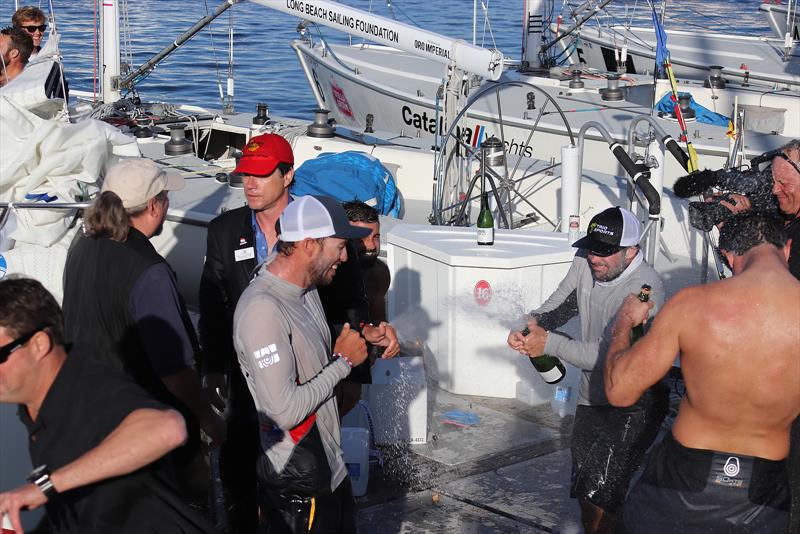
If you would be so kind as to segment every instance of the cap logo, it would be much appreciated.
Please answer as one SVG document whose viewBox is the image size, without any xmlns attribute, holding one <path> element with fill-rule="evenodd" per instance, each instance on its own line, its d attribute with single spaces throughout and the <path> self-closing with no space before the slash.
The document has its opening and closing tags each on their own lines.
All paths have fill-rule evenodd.
<svg viewBox="0 0 800 534">
<path fill-rule="evenodd" d="M 250 141 L 246 147 L 246 149 L 252 152 L 254 152 L 258 150 L 261 146 L 261 144 L 257 142 L 253 141 Z"/>
<path fill-rule="evenodd" d="M 613 237 L 616 233 L 614 231 L 609 229 L 606 225 L 602 225 L 595 222 L 590 224 L 589 228 L 589 232 L 594 233 L 598 233 Z"/>
</svg>

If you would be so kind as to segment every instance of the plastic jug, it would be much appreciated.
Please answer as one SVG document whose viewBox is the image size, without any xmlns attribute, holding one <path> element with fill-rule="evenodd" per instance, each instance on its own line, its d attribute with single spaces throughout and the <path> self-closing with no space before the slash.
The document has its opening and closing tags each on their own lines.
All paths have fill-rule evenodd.
<svg viewBox="0 0 800 534">
<path fill-rule="evenodd" d="M 343 427 L 341 430 L 341 442 L 344 455 L 344 460 L 351 479 L 354 497 L 362 497 L 367 491 L 369 473 L 369 431 L 361 427 Z"/>
<path fill-rule="evenodd" d="M 567 373 L 564 379 L 553 387 L 553 395 L 550 401 L 550 405 L 553 412 L 563 418 L 567 415 L 573 415 L 576 409 L 581 370 L 565 363 Z"/>
</svg>

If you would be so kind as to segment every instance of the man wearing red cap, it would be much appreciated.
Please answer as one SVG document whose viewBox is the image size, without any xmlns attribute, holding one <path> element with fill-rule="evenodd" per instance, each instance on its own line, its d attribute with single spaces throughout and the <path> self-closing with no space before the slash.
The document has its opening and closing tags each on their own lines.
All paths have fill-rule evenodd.
<svg viewBox="0 0 800 534">
<path fill-rule="evenodd" d="M 220 409 L 228 404 L 228 439 L 222 451 L 221 466 L 223 482 L 230 495 L 229 510 L 230 532 L 255 533 L 258 520 L 255 467 L 259 452 L 259 428 L 256 410 L 239 367 L 232 341 L 233 314 L 240 296 L 249 283 L 256 266 L 264 261 L 277 242 L 275 223 L 289 202 L 289 189 L 294 177 L 294 156 L 290 145 L 282 136 L 270 133 L 253 137 L 245 147 L 234 173 L 241 173 L 247 205 L 224 213 L 212 220 L 208 228 L 206 257 L 200 287 L 200 336 L 203 349 L 202 366 L 206 388 Z M 225 388 L 225 376 L 229 382 Z"/>
</svg>

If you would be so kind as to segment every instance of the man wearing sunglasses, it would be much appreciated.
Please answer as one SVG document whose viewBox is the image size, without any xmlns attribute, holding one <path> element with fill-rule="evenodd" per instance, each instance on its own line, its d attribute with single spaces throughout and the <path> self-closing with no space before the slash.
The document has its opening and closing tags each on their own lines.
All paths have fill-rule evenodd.
<svg viewBox="0 0 800 534">
<path fill-rule="evenodd" d="M 631 491 L 624 513 L 624 532 L 635 534 L 670 532 L 783 533 L 788 524 L 789 497 L 785 462 L 790 448 L 790 424 L 800 413 L 800 284 L 788 271 L 786 264 L 788 249 L 785 230 L 773 216 L 750 212 L 729 217 L 720 231 L 719 247 L 735 275 L 727 279 L 681 290 L 662 308 L 646 336 L 630 347 L 630 329 L 647 317 L 649 307 L 630 294 L 618 313 L 612 329 L 612 340 L 606 362 L 605 390 L 612 405 L 629 406 L 670 368 L 676 353 L 680 352 L 686 392 L 671 430 L 650 456 L 644 474 Z"/>
<path fill-rule="evenodd" d="M 657 311 L 664 302 L 664 288 L 659 274 L 644 261 L 639 246 L 640 224 L 637 218 L 626 209 L 615 207 L 603 211 L 591 219 L 586 236 L 572 244 L 579 249 L 566 277 L 551 296 L 532 315 L 551 327 L 561 326 L 577 313 L 581 323 L 581 341 L 575 340 L 543 329 L 534 318 L 527 324 L 530 332 L 526 337 L 520 332 L 510 332 L 507 344 L 527 356 L 552 355 L 579 368 L 582 373 L 572 441 L 572 474 L 571 497 L 578 499 L 584 528 L 587 533 L 612 532 L 626 495 L 629 483 L 646 450 L 655 438 L 667 410 L 667 387 L 654 386 L 637 404 L 622 410 L 609 405 L 603 386 L 603 363 L 610 339 L 610 326 L 617 311 L 628 293 L 638 293 L 643 285 L 651 286 L 651 299 Z"/>
<path fill-rule="evenodd" d="M 0 402 L 18 404 L 18 415 L 29 433 L 28 448 L 34 469 L 26 484 L 0 493 L 0 516 L 7 513 L 16 532 L 22 532 L 20 509 L 32 510 L 44 505 L 47 510 L 45 532 L 79 532 L 87 534 L 156 532 L 171 533 L 211 533 L 212 529 L 177 495 L 165 455 L 187 440 L 186 425 L 179 413 L 156 401 L 120 372 L 94 358 L 95 354 L 84 346 L 65 347 L 62 312 L 52 295 L 36 280 L 10 277 L 0 282 Z"/>
<path fill-rule="evenodd" d="M 0 30 L 0 87 L 5 86 L 22 73 L 28 62 L 32 49 L 32 41 L 29 35 L 18 28 L 12 27 L 7 27 Z"/>
<path fill-rule="evenodd" d="M 23 6 L 16 11 L 12 17 L 12 24 L 15 28 L 19 28 L 29 34 L 33 42 L 33 50 L 29 58 L 32 59 L 38 54 L 41 49 L 41 44 L 47 27 L 45 13 L 40 9 L 33 6 Z"/>
</svg>

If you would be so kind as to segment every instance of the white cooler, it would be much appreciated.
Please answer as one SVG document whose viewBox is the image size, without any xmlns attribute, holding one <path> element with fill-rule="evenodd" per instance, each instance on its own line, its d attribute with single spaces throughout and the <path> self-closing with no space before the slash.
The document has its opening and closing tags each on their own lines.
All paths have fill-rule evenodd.
<svg viewBox="0 0 800 534">
<path fill-rule="evenodd" d="M 376 445 L 387 445 L 400 443 L 413 444 L 425 444 L 427 439 L 427 388 L 423 358 L 419 356 L 401 356 L 389 360 L 377 359 L 372 369 L 372 383 L 368 387 L 368 402 L 373 424 L 374 438 Z"/>
<path fill-rule="evenodd" d="M 519 381 L 541 385 L 541 403 L 550 401 L 552 389 L 537 377 L 530 377 L 535 371 L 529 361 L 508 347 L 506 341 L 510 329 L 523 329 L 523 315 L 540 304 L 553 292 L 568 270 L 575 253 L 566 235 L 552 232 L 517 230 L 496 230 L 494 246 L 477 246 L 475 228 L 401 224 L 394 225 L 388 234 L 387 262 L 393 277 L 387 301 L 389 320 L 397 329 L 402 342 L 419 344 L 426 352 L 426 372 L 443 389 L 458 394 L 515 398 Z"/>
</svg>

